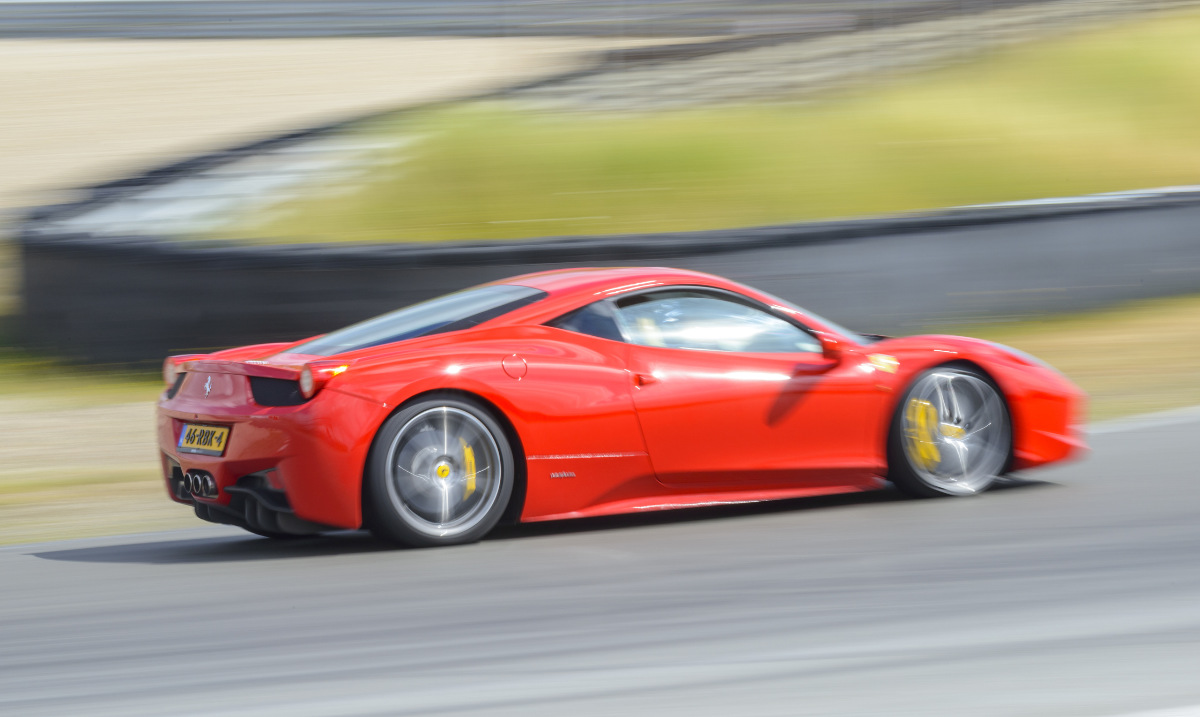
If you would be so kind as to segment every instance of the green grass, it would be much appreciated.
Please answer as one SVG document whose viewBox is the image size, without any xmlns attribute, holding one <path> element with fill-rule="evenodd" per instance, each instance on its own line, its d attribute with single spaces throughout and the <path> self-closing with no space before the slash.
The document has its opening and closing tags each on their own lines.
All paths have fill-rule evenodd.
<svg viewBox="0 0 1200 717">
<path fill-rule="evenodd" d="M 363 132 L 414 137 L 388 168 L 377 170 L 358 190 L 314 192 L 229 231 L 267 241 L 426 241 L 709 229 L 894 212 L 968 204 L 1200 182 L 1200 32 L 1200 14 L 1188 13 L 1014 47 L 954 67 L 826 97 L 815 103 L 726 107 L 635 115 L 532 114 L 503 103 L 467 105 L 381 121 Z"/>
</svg>

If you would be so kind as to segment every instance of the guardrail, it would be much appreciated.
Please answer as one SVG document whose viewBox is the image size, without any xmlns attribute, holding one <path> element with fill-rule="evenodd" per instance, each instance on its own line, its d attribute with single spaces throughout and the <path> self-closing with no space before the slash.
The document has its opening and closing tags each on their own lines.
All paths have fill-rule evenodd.
<svg viewBox="0 0 1200 717">
<path fill-rule="evenodd" d="M 749 3 L 732 0 L 623 0 L 619 3 L 598 3 L 591 0 L 456 0 L 442 3 L 419 0 L 278 0 L 269 3 L 250 0 L 34 0 L 0 3 L 0 37 L 51 37 L 198 38 L 451 35 L 456 36 L 616 35 L 681 36 L 748 35 L 770 33 L 803 33 L 859 25 L 873 26 L 1030 3 L 1039 0 L 841 0 L 835 4 L 813 0 L 759 0 Z"/>
<path fill-rule="evenodd" d="M 1200 243 L 1193 228 L 1200 219 L 1200 186 L 973 207 L 887 217 L 672 234 L 547 238 L 510 242 L 416 244 L 267 246 L 149 236 L 112 236 L 80 231 L 70 219 L 108 208 L 136 193 L 345 128 L 357 120 L 292 133 L 226 151 L 191 158 L 133 177 L 92 187 L 82 201 L 33 210 L 16 226 L 22 256 L 22 337 L 29 347 L 79 361 L 121 363 L 159 360 L 165 354 L 264 341 L 298 339 L 452 290 L 521 273 L 572 266 L 668 264 L 721 274 L 765 289 L 863 331 L 901 334 L 939 325 L 1075 311 L 1129 299 L 1200 292 Z M 753 36 L 619 52 L 601 58 L 590 68 L 496 93 L 500 95 L 566 82 L 638 63 L 664 62 L 783 42 L 781 36 Z"/>
<path fill-rule="evenodd" d="M 23 338 L 30 347 L 84 362 L 154 361 L 166 354 L 256 342 L 302 338 L 452 290 L 521 273 L 572 266 L 667 264 L 717 273 L 757 286 L 866 332 L 905 333 L 938 325 L 1081 310 L 1124 300 L 1200 291 L 1200 188 L 1183 188 L 977 207 L 899 216 L 703 232 L 593 237 L 558 237 L 509 242 L 355 245 L 263 245 L 50 233 L 41 228 L 59 213 L 79 211 L 79 204 L 39 210 L 23 223 L 18 234 L 23 270 Z M 83 204 L 103 200 L 115 190 L 108 184 Z"/>
</svg>

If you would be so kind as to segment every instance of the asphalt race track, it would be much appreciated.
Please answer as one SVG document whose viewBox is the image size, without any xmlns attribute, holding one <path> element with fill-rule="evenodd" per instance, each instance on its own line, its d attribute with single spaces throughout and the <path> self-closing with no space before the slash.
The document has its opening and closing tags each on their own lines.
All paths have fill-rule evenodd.
<svg viewBox="0 0 1200 717">
<path fill-rule="evenodd" d="M 10 547 L 0 553 L 0 714 L 11 715 L 490 715 L 1121 715 L 1176 707 L 1162 715 L 1200 714 L 1200 479 L 1200 412 L 1192 409 L 1150 422 L 1102 426 L 1088 460 L 1037 474 L 973 500 L 906 501 L 887 490 L 857 496 L 513 528 L 476 546 L 424 551 L 394 550 L 357 533 L 279 544 L 215 527 L 182 532 Z"/>
</svg>

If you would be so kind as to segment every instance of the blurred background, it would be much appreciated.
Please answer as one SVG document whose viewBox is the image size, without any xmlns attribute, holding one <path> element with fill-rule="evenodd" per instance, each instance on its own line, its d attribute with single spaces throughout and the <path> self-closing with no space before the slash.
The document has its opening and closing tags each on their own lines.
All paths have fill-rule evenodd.
<svg viewBox="0 0 1200 717">
<path fill-rule="evenodd" d="M 1181 0 L 753 0 L 243 2 L 239 0 L 7 2 L 0 4 L 0 431 L 11 438 L 0 447 L 0 543 L 190 525 L 190 516 L 161 497 L 150 424 L 163 353 L 316 333 L 403 303 L 500 276 L 573 263 L 656 263 L 698 266 L 760 285 L 864 331 L 963 332 L 1003 341 L 1049 360 L 1090 392 L 1095 419 L 1200 403 L 1200 275 L 1191 210 L 1200 151 L 1200 7 Z M 762 235 L 774 254 L 728 254 L 729 246 Z M 349 258 L 373 253 L 386 267 L 370 278 Z M 529 239 L 584 236 L 567 250 Z M 104 496 L 78 500 L 79 487 L 107 485 Z M 327 313 L 313 312 L 314 294 L 330 299 Z M 946 241 L 971 250 L 946 259 Z"/>
<path fill-rule="evenodd" d="M 1197 429 L 1200 414 L 1200 0 L 0 0 L 0 714 L 9 715 L 613 715 L 895 715 L 1195 717 L 1200 714 Z M 978 499 L 901 501 L 895 491 L 503 527 L 478 544 L 426 551 L 400 550 L 357 531 L 279 542 L 204 523 L 164 494 L 153 428 L 163 355 L 310 335 L 463 286 L 529 271 L 575 265 L 675 265 L 718 273 L 765 289 L 857 330 L 892 334 L 961 333 L 1003 342 L 1052 363 L 1090 394 L 1092 452 L 1082 460 L 1008 479 Z"/>
</svg>

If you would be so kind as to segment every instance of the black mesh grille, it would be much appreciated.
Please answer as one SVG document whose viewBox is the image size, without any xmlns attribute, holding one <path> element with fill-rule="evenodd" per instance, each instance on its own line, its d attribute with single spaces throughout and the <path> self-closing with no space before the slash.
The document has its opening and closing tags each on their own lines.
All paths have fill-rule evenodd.
<svg viewBox="0 0 1200 717">
<path fill-rule="evenodd" d="M 304 398 L 300 391 L 298 381 L 251 376 L 250 380 L 251 390 L 255 403 L 261 406 L 290 406 L 304 404 L 308 399 Z"/>
</svg>

